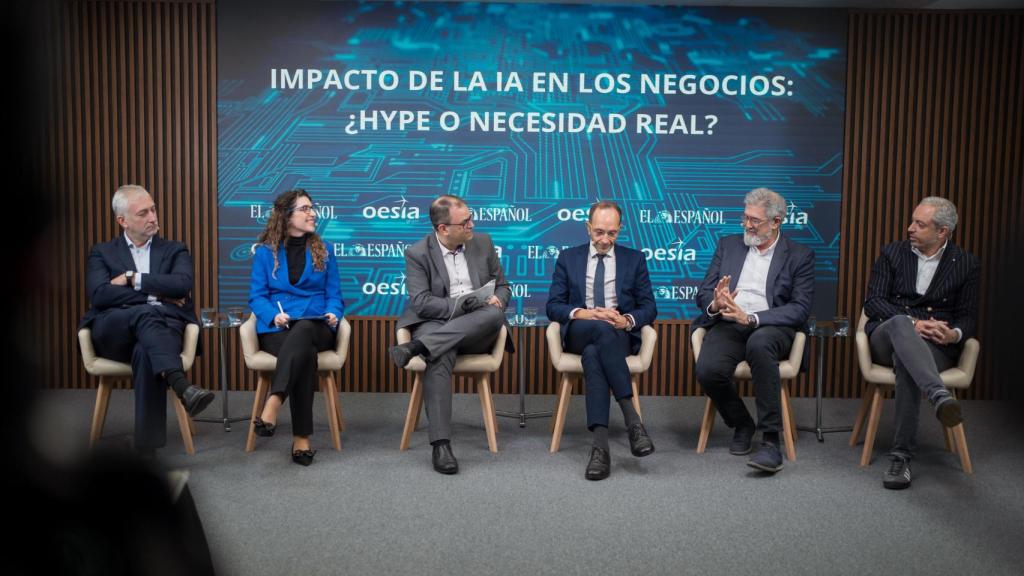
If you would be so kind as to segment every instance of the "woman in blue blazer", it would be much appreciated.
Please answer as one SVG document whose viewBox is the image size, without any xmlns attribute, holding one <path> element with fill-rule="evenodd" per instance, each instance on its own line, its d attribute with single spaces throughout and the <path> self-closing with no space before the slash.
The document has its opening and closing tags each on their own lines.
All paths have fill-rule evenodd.
<svg viewBox="0 0 1024 576">
<path fill-rule="evenodd" d="M 249 305 L 257 320 L 257 332 L 261 349 L 278 357 L 269 397 L 261 414 L 254 422 L 257 435 L 272 436 L 275 432 L 278 413 L 286 398 L 290 398 L 293 435 L 292 460 L 308 467 L 316 451 L 311 449 L 309 437 L 313 430 L 312 410 L 317 374 L 317 352 L 333 348 L 338 324 L 344 310 L 336 261 L 331 247 L 316 234 L 316 213 L 311 197 L 303 190 L 297 189 L 282 193 L 277 198 L 265 229 L 260 236 L 253 259 Z"/>
</svg>

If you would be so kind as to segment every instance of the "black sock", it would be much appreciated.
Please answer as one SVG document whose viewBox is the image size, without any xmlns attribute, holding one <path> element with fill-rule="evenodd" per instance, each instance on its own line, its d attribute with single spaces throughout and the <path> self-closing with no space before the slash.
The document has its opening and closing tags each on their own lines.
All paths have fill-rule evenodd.
<svg viewBox="0 0 1024 576">
<path fill-rule="evenodd" d="M 434 441 L 430 442 L 431 446 L 437 447 L 435 446 L 449 445 L 451 440 L 447 439 L 441 439 Z"/>
<path fill-rule="evenodd" d="M 763 442 L 771 443 L 777 447 L 779 446 L 779 432 L 764 432 L 762 437 Z"/>
<path fill-rule="evenodd" d="M 604 426 L 596 425 L 592 428 L 593 440 L 593 446 L 600 448 L 607 452 L 610 451 L 608 440 L 608 428 Z"/>
<path fill-rule="evenodd" d="M 618 402 L 622 410 L 625 422 L 625 425 L 627 429 L 636 424 L 641 424 L 641 420 L 639 415 L 634 408 L 632 396 L 626 398 L 618 399 Z"/>
<path fill-rule="evenodd" d="M 423 343 L 417 339 L 414 339 L 409 342 L 409 348 L 414 355 L 419 355 L 425 358 L 429 355 L 429 351 Z"/>
<path fill-rule="evenodd" d="M 166 382 L 175 392 L 179 397 L 191 386 L 190 382 L 186 379 L 183 371 L 178 369 L 173 369 L 165 372 L 164 377 Z"/>
</svg>

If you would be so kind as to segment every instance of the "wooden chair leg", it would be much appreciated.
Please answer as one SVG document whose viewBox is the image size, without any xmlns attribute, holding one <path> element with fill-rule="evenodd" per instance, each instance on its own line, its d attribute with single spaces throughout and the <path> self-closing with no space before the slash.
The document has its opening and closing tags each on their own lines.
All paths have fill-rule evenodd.
<svg viewBox="0 0 1024 576">
<path fill-rule="evenodd" d="M 796 461 L 794 428 L 790 400 L 789 402 L 788 386 L 784 383 L 781 387 L 781 408 L 783 423 L 783 432 L 786 454 L 790 461 Z"/>
<path fill-rule="evenodd" d="M 493 453 L 497 452 L 497 445 L 496 436 L 497 426 L 496 419 L 490 387 L 489 374 L 480 374 L 477 378 L 477 385 L 487 437 L 489 451 Z"/>
<path fill-rule="evenodd" d="M 249 423 L 246 447 L 246 452 L 253 452 L 255 445 L 255 418 L 260 415 L 263 409 L 270 385 L 269 380 L 262 372 L 257 372 L 257 389 L 254 398 L 252 412 Z"/>
<path fill-rule="evenodd" d="M 400 444 L 400 450 L 404 451 L 408 449 L 410 437 L 418 422 L 419 414 L 422 404 L 422 373 L 416 373 L 408 407 L 402 436 Z"/>
<path fill-rule="evenodd" d="M 337 417 L 337 401 L 336 390 L 332 372 L 326 372 L 323 377 L 319 378 L 321 390 L 324 396 L 333 447 L 337 451 L 341 451 L 341 446 L 340 429 Z"/>
<path fill-rule="evenodd" d="M 632 400 L 633 406 L 635 410 L 640 418 L 641 422 L 643 421 L 642 413 L 640 407 L 638 388 L 639 375 L 631 375 L 632 393 L 633 393 Z"/>
<path fill-rule="evenodd" d="M 957 454 L 956 446 L 952 430 L 953 429 L 942 426 L 944 442 L 946 450 L 954 454 Z"/>
<path fill-rule="evenodd" d="M 952 434 L 955 440 L 956 452 L 960 457 L 962 468 L 965 473 L 969 474 L 973 474 L 973 468 L 971 463 L 965 435 L 963 422 L 952 428 Z"/>
<path fill-rule="evenodd" d="M 572 390 L 573 382 L 569 375 L 563 374 L 561 380 L 553 422 L 552 438 L 549 453 L 554 453 L 559 450 L 560 442 L 564 427 L 566 415 Z"/>
<path fill-rule="evenodd" d="M 346 428 L 342 410 L 342 404 L 340 396 L 340 376 L 338 380 L 338 385 L 335 390 L 337 419 L 340 431 L 344 432 Z"/>
<path fill-rule="evenodd" d="M 861 402 L 855 420 L 852 432 L 849 441 L 849 446 L 854 447 L 858 443 L 861 432 L 863 432 L 863 426 L 865 419 L 868 414 L 869 409 L 876 386 L 868 382 L 862 392 Z"/>
<path fill-rule="evenodd" d="M 111 383 L 104 377 L 100 377 L 98 386 L 91 427 L 89 444 L 91 448 L 97 442 L 101 435 L 104 424 L 108 406 L 111 388 Z"/>
<path fill-rule="evenodd" d="M 194 455 L 195 453 L 190 423 L 190 419 L 183 405 L 175 392 L 169 389 L 168 393 L 171 397 L 172 403 L 175 409 L 179 427 L 183 442 L 186 452 L 190 455 Z"/>
<path fill-rule="evenodd" d="M 883 393 L 881 387 L 875 386 L 872 395 L 871 403 L 868 418 L 868 422 L 860 464 L 862 467 L 870 464 L 875 439 L 880 418 Z"/>
<path fill-rule="evenodd" d="M 705 452 L 707 443 L 714 424 L 715 414 L 715 408 L 711 398 L 706 398 L 706 401 L 700 427 L 700 431 L 697 449 L 697 453 L 701 454 Z"/>
</svg>

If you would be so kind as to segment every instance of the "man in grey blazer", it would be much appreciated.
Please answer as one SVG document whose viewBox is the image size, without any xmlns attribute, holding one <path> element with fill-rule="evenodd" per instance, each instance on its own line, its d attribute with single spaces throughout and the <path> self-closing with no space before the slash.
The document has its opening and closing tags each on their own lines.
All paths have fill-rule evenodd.
<svg viewBox="0 0 1024 576">
<path fill-rule="evenodd" d="M 896 425 L 889 469 L 884 473 L 883 486 L 889 489 L 909 488 L 911 482 L 910 463 L 916 449 L 916 437 L 922 392 L 926 396 L 943 426 L 952 427 L 963 421 L 960 404 L 942 384 L 939 372 L 956 365 L 964 341 L 975 335 L 979 303 L 980 281 L 980 264 L 977 258 L 949 240 L 958 221 L 956 206 L 947 199 L 927 196 L 915 209 L 908 230 L 909 239 L 886 245 L 872 267 L 863 312 L 869 317 L 864 330 L 868 334 L 872 358 L 881 365 L 893 366 L 896 378 L 895 411 Z"/>
<path fill-rule="evenodd" d="M 433 201 L 429 212 L 433 231 L 405 251 L 406 283 L 409 301 L 398 323 L 398 328 L 409 328 L 414 338 L 408 343 L 391 347 L 389 352 L 394 364 L 403 369 L 414 356 L 422 356 L 428 365 L 422 377 L 434 469 L 443 474 L 458 473 L 458 464 L 450 447 L 452 394 L 451 375 L 457 353 L 482 353 L 491 350 L 504 322 L 504 310 L 512 295 L 490 236 L 475 232 L 470 209 L 461 198 L 444 194 Z M 494 280 L 494 294 L 484 301 L 471 296 L 456 306 L 458 297 L 468 293 Z"/>
</svg>

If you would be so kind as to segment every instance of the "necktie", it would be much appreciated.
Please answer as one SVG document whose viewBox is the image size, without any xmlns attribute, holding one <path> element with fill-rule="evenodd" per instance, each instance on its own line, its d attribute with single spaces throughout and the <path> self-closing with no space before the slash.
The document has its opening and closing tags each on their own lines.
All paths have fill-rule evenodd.
<svg viewBox="0 0 1024 576">
<path fill-rule="evenodd" d="M 608 254 L 596 254 L 598 260 L 595 272 L 593 288 L 593 299 L 595 308 L 605 307 L 605 268 L 604 259 Z"/>
</svg>

